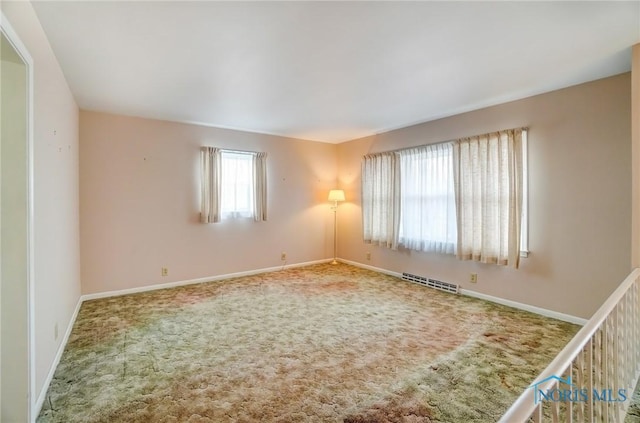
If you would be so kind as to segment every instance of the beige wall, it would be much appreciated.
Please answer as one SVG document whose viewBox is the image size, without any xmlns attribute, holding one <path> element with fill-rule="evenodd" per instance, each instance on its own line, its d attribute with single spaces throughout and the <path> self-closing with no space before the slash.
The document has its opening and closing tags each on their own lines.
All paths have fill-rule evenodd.
<svg viewBox="0 0 640 423">
<path fill-rule="evenodd" d="M 0 204 L 1 247 L 0 308 L 1 323 L 0 334 L 2 341 L 0 351 L 0 381 L 2 404 L 0 415 L 0 421 L 26 421 L 29 407 L 28 402 L 29 381 L 28 374 L 28 261 L 27 192 L 28 164 L 27 68 L 17 55 L 9 55 L 13 48 L 2 35 L 2 45 L 0 67 L 1 102 L 0 129 L 0 181 Z M 11 61 L 6 61 L 8 55 Z"/>
<path fill-rule="evenodd" d="M 2 1 L 2 10 L 33 58 L 34 64 L 34 206 L 35 273 L 35 358 L 36 398 L 40 393 L 80 296 L 79 248 L 78 147 L 78 108 L 30 2 Z M 58 338 L 54 337 L 54 328 L 57 324 L 59 328 Z"/>
<path fill-rule="evenodd" d="M 585 318 L 590 316 L 630 271 L 631 255 L 631 195 L 630 74 L 613 77 L 545 94 L 341 144 L 338 149 L 339 167 L 339 185 L 346 190 L 348 202 L 340 206 L 339 257 L 398 272 L 407 271 L 461 284 L 463 288 Z M 360 189 L 360 160 L 364 154 L 430 143 L 520 126 L 529 126 L 529 258 L 523 259 L 520 270 L 457 260 L 452 256 L 404 251 L 392 251 L 362 243 Z M 470 284 L 468 275 L 478 273 L 478 284 Z M 365 260 L 368 250 L 372 256 L 370 261 Z"/>
<path fill-rule="evenodd" d="M 208 127 L 82 111 L 80 121 L 81 156 L 80 167 L 82 278 L 84 294 L 125 289 L 283 265 L 279 254 L 286 251 L 289 264 L 331 258 L 332 216 L 326 198 L 329 190 L 335 186 L 337 172 L 336 145 L 325 144 Z M 203 145 L 268 152 L 268 221 L 259 223 L 251 220 L 231 220 L 213 224 L 199 224 L 199 148 Z M 170 269 L 167 277 L 161 277 L 161 267 Z"/>
</svg>

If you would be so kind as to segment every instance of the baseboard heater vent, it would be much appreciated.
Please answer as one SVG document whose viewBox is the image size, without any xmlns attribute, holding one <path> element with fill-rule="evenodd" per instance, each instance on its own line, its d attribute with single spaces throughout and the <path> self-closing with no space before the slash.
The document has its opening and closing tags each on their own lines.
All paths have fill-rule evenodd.
<svg viewBox="0 0 640 423">
<path fill-rule="evenodd" d="M 433 279 L 407 273 L 402 273 L 402 279 L 439 290 L 451 293 L 458 293 L 458 285 Z"/>
</svg>

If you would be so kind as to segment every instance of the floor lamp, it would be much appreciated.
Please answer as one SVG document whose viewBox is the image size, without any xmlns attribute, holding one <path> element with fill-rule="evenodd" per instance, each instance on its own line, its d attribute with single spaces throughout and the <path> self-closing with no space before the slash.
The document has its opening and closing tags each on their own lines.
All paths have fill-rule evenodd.
<svg viewBox="0 0 640 423">
<path fill-rule="evenodd" d="M 334 204 L 331 208 L 334 214 L 334 258 L 331 264 L 337 264 L 337 214 L 338 202 L 345 201 L 345 195 L 343 190 L 330 190 L 328 198 L 328 201 L 333 201 Z"/>
</svg>

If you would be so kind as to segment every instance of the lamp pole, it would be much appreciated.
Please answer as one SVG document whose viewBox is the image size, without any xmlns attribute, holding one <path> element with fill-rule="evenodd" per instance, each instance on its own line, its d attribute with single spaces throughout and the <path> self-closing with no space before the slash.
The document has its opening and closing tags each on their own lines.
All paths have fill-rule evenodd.
<svg viewBox="0 0 640 423">
<path fill-rule="evenodd" d="M 334 256 L 333 260 L 330 264 L 338 264 L 337 259 L 337 209 L 339 201 L 345 201 L 345 195 L 343 190 L 338 189 L 334 190 L 330 190 L 328 200 L 334 202 L 331 208 L 334 214 Z"/>
<path fill-rule="evenodd" d="M 337 212 L 338 202 L 334 200 L 334 204 L 332 207 L 334 215 L 334 258 L 331 264 L 338 264 L 337 259 Z"/>
</svg>

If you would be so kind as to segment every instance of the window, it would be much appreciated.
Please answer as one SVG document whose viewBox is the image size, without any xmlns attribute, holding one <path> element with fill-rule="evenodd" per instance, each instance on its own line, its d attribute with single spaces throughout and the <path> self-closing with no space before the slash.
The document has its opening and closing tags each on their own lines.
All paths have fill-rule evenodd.
<svg viewBox="0 0 640 423">
<path fill-rule="evenodd" d="M 458 258 L 518 267 L 520 255 L 527 256 L 527 131 L 522 129 L 497 132 L 450 142 L 364 156 L 362 177 L 364 242 L 378 243 L 394 249 L 400 246 L 414 250 L 456 254 Z M 377 206 L 384 204 L 385 213 L 380 213 Z M 390 192 L 394 197 L 389 200 Z"/>
<path fill-rule="evenodd" d="M 222 218 L 237 217 L 252 217 L 254 212 L 253 205 L 254 178 L 252 165 L 253 155 L 249 153 L 242 153 L 222 151 L 221 158 L 221 208 Z"/>
<path fill-rule="evenodd" d="M 457 234 L 456 225 L 452 143 L 446 143 L 407 150 L 400 152 L 401 211 L 399 236 L 401 245 L 409 249 L 453 254 L 455 250 Z"/>
<path fill-rule="evenodd" d="M 219 222 L 222 218 L 243 217 L 252 217 L 256 221 L 267 221 L 267 179 L 266 160 L 267 154 L 262 152 L 247 152 L 223 150 L 212 147 L 202 147 L 200 161 L 201 185 L 201 208 L 200 219 L 202 223 L 212 223 Z"/>
<path fill-rule="evenodd" d="M 523 193 L 525 184 L 523 166 L 523 138 L 526 138 L 526 130 L 519 129 L 500 131 L 459 140 L 454 143 L 454 166 L 456 198 L 456 209 L 458 229 L 458 241 L 456 254 L 458 258 L 493 264 L 518 266 L 521 248 L 523 220 Z"/>
<path fill-rule="evenodd" d="M 393 249 L 397 249 L 400 212 L 400 205 L 396 200 L 399 194 L 400 184 L 399 177 L 399 158 L 398 154 L 392 152 L 376 154 L 364 157 L 362 164 L 363 233 L 365 242 L 378 244 Z"/>
</svg>

